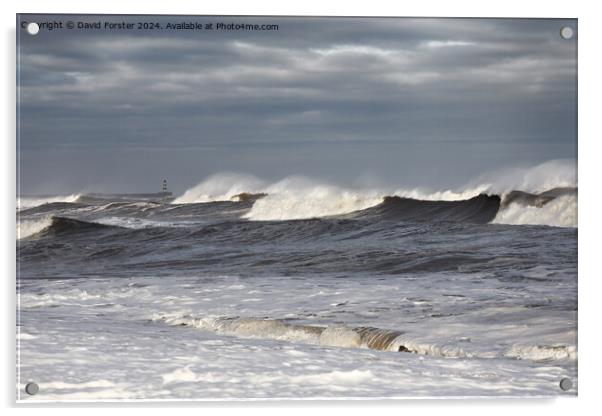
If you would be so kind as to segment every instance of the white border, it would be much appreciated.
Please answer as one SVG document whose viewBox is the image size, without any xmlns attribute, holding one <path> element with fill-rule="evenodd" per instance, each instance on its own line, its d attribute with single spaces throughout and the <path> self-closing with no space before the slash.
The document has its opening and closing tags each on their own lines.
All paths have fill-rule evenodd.
<svg viewBox="0 0 602 416">
<path fill-rule="evenodd" d="M 179 412 L 196 412 L 211 409 L 210 413 L 234 410 L 260 415 L 280 413 L 295 414 L 319 411 L 364 414 L 370 407 L 384 407 L 385 412 L 437 413 L 470 415 L 487 413 L 493 415 L 522 411 L 545 411 L 547 415 L 564 415 L 593 409 L 600 377 L 601 338 L 599 334 L 599 298 L 602 294 L 599 258 L 600 236 L 601 153 L 600 104 L 600 46 L 602 21 L 593 1 L 553 1 L 529 2 L 522 0 L 509 0 L 490 2 L 461 0 L 447 1 L 420 0 L 403 2 L 373 0 L 359 2 L 343 1 L 305 0 L 293 3 L 284 1 L 218 1 L 211 3 L 191 0 L 128 2 L 121 0 L 107 0 L 92 2 L 69 0 L 24 0 L 12 3 L 2 2 L 3 46 L 2 67 L 5 96 L 3 101 L 2 176 L 4 183 L 2 188 L 2 262 L 4 272 L 1 278 L 4 285 L 2 319 L 2 404 L 6 407 L 15 407 L 15 347 L 14 341 L 15 315 L 15 224 L 14 209 L 15 185 L 15 13 L 94 13 L 197 14 L 342 15 L 494 17 L 552 17 L 579 18 L 579 315 L 579 399 L 466 400 L 338 401 L 317 402 L 313 401 L 235 402 L 178 402 Z M 81 412 L 81 406 L 85 411 L 99 414 L 106 412 L 106 404 L 89 405 L 73 404 L 62 410 L 58 405 L 48 405 L 47 413 Z M 174 402 L 136 404 L 119 402 L 112 405 L 118 407 L 147 407 L 146 412 L 161 414 L 165 408 L 176 406 Z M 38 410 L 43 405 L 21 406 L 26 412 Z"/>
</svg>

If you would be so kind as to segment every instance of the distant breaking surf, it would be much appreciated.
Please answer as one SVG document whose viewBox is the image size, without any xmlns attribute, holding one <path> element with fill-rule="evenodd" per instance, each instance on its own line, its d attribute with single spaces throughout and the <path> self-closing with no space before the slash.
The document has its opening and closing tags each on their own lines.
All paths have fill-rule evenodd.
<svg viewBox="0 0 602 416">
<path fill-rule="evenodd" d="M 458 190 L 432 191 L 420 188 L 408 189 L 377 188 L 371 189 L 349 189 L 299 176 L 291 176 L 270 184 L 254 176 L 235 173 L 224 173 L 212 175 L 174 200 L 174 204 L 189 204 L 222 201 L 236 201 L 240 195 L 251 196 L 255 203 L 243 218 L 260 221 L 287 220 L 318 218 L 342 215 L 375 207 L 385 203 L 391 208 L 392 203 L 397 206 L 398 217 L 416 219 L 420 215 L 410 215 L 408 211 L 423 210 L 441 213 L 436 218 L 444 218 L 446 204 L 432 205 L 425 201 L 465 201 L 463 205 L 474 210 L 476 202 L 484 198 L 467 202 L 481 195 L 492 197 L 482 213 L 462 214 L 457 211 L 449 219 L 479 217 L 479 221 L 510 224 L 548 225 L 566 227 L 577 227 L 577 195 L 576 172 L 574 161 L 566 160 L 552 160 L 531 168 L 519 168 L 502 170 L 480 176 Z M 498 209 L 494 208 L 496 196 L 499 200 Z M 424 218 L 433 217 L 424 212 Z"/>
<path fill-rule="evenodd" d="M 18 238 L 25 238 L 46 231 L 83 230 L 81 222 L 113 226 L 126 229 L 138 229 L 168 227 L 184 227 L 225 215 L 253 221 L 282 221 L 327 218 L 365 219 L 410 222 L 453 222 L 482 224 L 543 225 L 562 227 L 577 227 L 577 200 L 576 173 L 571 162 L 564 161 L 551 161 L 530 169 L 517 169 L 484 175 L 462 189 L 431 192 L 422 189 L 398 190 L 376 189 L 348 189 L 298 176 L 291 176 L 270 184 L 253 176 L 232 173 L 214 174 L 175 199 L 167 198 L 161 194 L 116 194 L 75 194 L 64 196 L 24 196 L 18 199 L 17 208 L 19 216 L 28 215 L 27 219 L 18 222 Z M 177 221 L 158 221 L 148 217 L 166 212 L 175 215 Z M 80 213 L 87 213 L 83 219 Z"/>
<path fill-rule="evenodd" d="M 502 196 L 481 194 L 465 200 L 421 200 L 396 196 L 363 200 L 358 202 L 353 199 L 339 201 L 339 205 L 316 207 L 310 204 L 298 210 L 289 202 L 279 206 L 279 200 L 264 194 L 241 194 L 229 201 L 177 205 L 152 202 L 111 202 L 93 208 L 94 219 L 73 218 L 63 215 L 51 215 L 54 210 L 64 210 L 72 207 L 73 214 L 89 208 L 84 204 L 58 202 L 48 203 L 21 211 L 21 215 L 41 215 L 36 219 L 20 220 L 17 225 L 18 239 L 40 234 L 56 234 L 91 232 L 109 229 L 134 230 L 161 228 L 185 228 L 203 224 L 202 217 L 242 213 L 241 219 L 256 221 L 289 221 L 316 218 L 381 221 L 388 221 L 412 223 L 441 222 L 483 224 L 492 223 L 522 225 L 546 225 L 562 227 L 576 227 L 577 188 L 556 188 L 537 194 L 515 191 Z M 177 221 L 166 221 L 147 219 L 148 215 L 161 215 L 161 213 L 182 214 L 184 219 Z M 354 210 L 358 205 L 361 209 Z"/>
</svg>

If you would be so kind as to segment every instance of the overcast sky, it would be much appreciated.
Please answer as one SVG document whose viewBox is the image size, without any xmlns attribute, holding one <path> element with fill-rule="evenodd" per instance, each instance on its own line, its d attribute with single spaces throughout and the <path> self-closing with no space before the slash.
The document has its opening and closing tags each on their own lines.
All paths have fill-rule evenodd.
<svg viewBox="0 0 602 416">
<path fill-rule="evenodd" d="M 166 176 L 174 193 L 180 193 L 213 173 L 226 171 L 249 173 L 270 181 L 296 174 L 347 184 L 369 179 L 396 186 L 456 187 L 484 172 L 505 167 L 532 165 L 557 158 L 576 158 L 576 39 L 564 40 L 559 33 L 562 26 L 577 27 L 574 20 L 327 18 L 146 17 L 43 16 L 21 15 L 24 21 L 95 21 L 236 23 L 279 24 L 279 31 L 153 30 L 42 30 L 35 37 L 18 28 L 20 137 L 19 162 L 22 193 L 68 193 L 84 191 L 137 192 L 160 190 L 160 179 Z"/>
</svg>

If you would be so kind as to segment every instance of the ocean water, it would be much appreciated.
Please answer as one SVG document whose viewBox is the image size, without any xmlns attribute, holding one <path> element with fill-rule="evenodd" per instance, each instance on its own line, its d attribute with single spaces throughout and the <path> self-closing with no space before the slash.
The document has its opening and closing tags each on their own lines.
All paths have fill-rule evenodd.
<svg viewBox="0 0 602 416">
<path fill-rule="evenodd" d="M 233 176 L 213 177 L 175 199 L 163 194 L 20 196 L 17 209 L 18 380 L 17 393 L 19 400 L 322 398 L 428 397 L 439 396 L 544 396 L 577 394 L 577 189 L 564 183 L 535 188 L 523 182 L 502 192 L 493 192 L 491 186 L 427 194 L 417 191 L 348 190 L 292 177 L 274 184 Z M 28 396 L 22 389 L 31 380 L 41 386 L 38 395 Z M 558 387 L 561 379 L 570 378 L 574 386 L 567 392 Z"/>
</svg>

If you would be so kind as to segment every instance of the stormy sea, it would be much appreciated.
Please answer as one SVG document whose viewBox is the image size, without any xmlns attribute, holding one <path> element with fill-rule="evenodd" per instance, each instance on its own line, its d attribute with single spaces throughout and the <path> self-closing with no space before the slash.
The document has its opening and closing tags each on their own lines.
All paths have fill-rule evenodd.
<svg viewBox="0 0 602 416">
<path fill-rule="evenodd" d="M 457 191 L 389 190 L 344 188 L 294 176 L 269 185 L 243 175 L 214 175 L 181 195 L 86 193 L 67 195 L 17 195 L 17 324 L 18 370 L 17 393 L 20 400 L 213 399 L 546 396 L 577 394 L 577 184 L 565 183 L 549 175 L 537 185 L 519 180 L 499 191 L 490 182 Z M 39 384 L 39 392 L 31 397 L 22 390 L 29 381 Z M 565 377 L 573 382 L 566 392 L 558 386 Z"/>
</svg>

